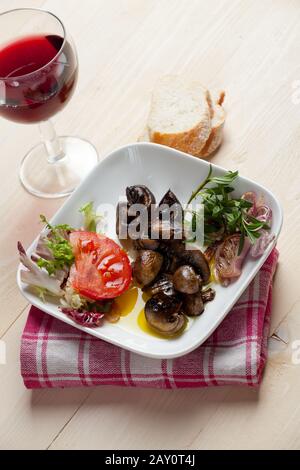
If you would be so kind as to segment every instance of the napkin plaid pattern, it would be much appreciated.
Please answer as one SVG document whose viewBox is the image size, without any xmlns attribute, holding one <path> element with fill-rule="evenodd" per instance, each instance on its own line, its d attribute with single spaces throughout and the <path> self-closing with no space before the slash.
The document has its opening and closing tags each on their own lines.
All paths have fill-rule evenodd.
<svg viewBox="0 0 300 470">
<path fill-rule="evenodd" d="M 196 350 L 182 357 L 170 360 L 162 360 L 146 358 L 117 347 L 86 334 L 32 307 L 22 336 L 21 347 L 21 372 L 26 388 L 69 387 L 107 385 L 140 387 L 171 388 L 204 387 L 209 386 L 232 385 L 257 386 L 261 380 L 266 358 L 272 299 L 272 281 L 278 258 L 278 251 L 274 249 L 257 275 L 228 315 L 207 341 Z"/>
</svg>

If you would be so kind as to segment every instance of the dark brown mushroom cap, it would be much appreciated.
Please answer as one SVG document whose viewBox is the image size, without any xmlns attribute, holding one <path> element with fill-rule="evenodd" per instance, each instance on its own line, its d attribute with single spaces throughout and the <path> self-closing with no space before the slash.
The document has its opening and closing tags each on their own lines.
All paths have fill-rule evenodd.
<svg viewBox="0 0 300 470">
<path fill-rule="evenodd" d="M 176 195 L 169 189 L 166 193 L 162 198 L 159 204 L 160 205 L 164 205 L 172 206 L 173 204 L 177 204 L 181 205 L 181 204 Z"/>
<path fill-rule="evenodd" d="M 195 272 L 193 268 L 189 265 L 183 265 L 178 268 L 175 272 L 173 276 L 173 281 L 175 289 L 180 292 L 186 294 L 196 294 L 199 290 L 199 282 L 198 277 Z"/>
<path fill-rule="evenodd" d="M 173 283 L 173 280 L 172 275 L 165 273 L 161 273 L 157 278 L 154 282 L 154 283 L 147 287 L 142 290 L 144 290 L 150 295 L 155 295 L 161 293 L 163 293 L 170 296 L 175 296 L 176 294 Z"/>
<path fill-rule="evenodd" d="M 178 261 L 180 265 L 184 265 L 183 264 L 192 266 L 195 270 L 199 272 L 204 283 L 208 283 L 210 276 L 210 270 L 209 265 L 203 253 L 199 250 L 186 250 L 178 254 Z"/>
<path fill-rule="evenodd" d="M 178 260 L 177 252 L 181 252 L 185 250 L 185 246 L 183 240 L 162 240 L 160 243 L 159 250 L 164 256 L 164 263 L 162 269 L 165 272 L 173 274 L 179 266 L 180 264 Z"/>
<path fill-rule="evenodd" d="M 166 244 L 166 249 L 171 251 L 174 255 L 179 256 L 185 252 L 186 251 L 184 239 L 178 239 L 176 240 L 172 240 L 167 246 Z"/>
<path fill-rule="evenodd" d="M 144 250 L 151 250 L 155 251 L 159 249 L 160 244 L 159 240 L 153 240 L 149 238 L 141 238 L 143 239 L 138 239 L 134 241 L 134 245 L 135 249 L 139 250 L 143 249 Z"/>
<path fill-rule="evenodd" d="M 201 292 L 201 294 L 203 302 L 208 302 L 214 300 L 216 293 L 214 289 L 210 288 L 207 289 Z"/>
<path fill-rule="evenodd" d="M 150 250 L 140 250 L 137 255 L 137 257 L 133 265 L 133 277 L 136 282 L 143 287 L 152 283 L 158 274 L 162 266 L 163 262 L 163 257 L 160 253 Z"/>
<path fill-rule="evenodd" d="M 164 261 L 162 270 L 167 273 L 172 274 L 175 272 L 178 266 L 177 257 L 171 254 L 165 254 L 164 257 Z"/>
<path fill-rule="evenodd" d="M 170 213 L 170 220 L 174 221 L 175 220 L 182 223 L 183 217 L 183 210 L 182 206 L 180 202 L 174 193 L 169 189 L 166 193 L 161 200 L 159 204 L 159 208 L 162 216 L 164 210 L 169 209 L 167 208 L 172 209 Z"/>
<path fill-rule="evenodd" d="M 204 310 L 204 306 L 201 293 L 200 291 L 197 293 L 193 294 L 184 296 L 183 305 L 182 307 L 184 312 L 187 316 L 199 316 Z"/>
<path fill-rule="evenodd" d="M 171 336 L 176 334 L 183 330 L 186 324 L 186 317 L 180 310 L 181 302 L 176 296 L 169 296 L 161 293 L 154 296 L 146 302 L 145 309 L 145 317 L 148 323 L 154 330 L 167 336 Z"/>
<path fill-rule="evenodd" d="M 179 239 L 175 240 L 172 240 L 171 243 L 168 244 L 166 248 L 171 251 L 174 255 L 179 256 L 185 252 L 186 251 L 184 239 L 180 240 Z"/>
<path fill-rule="evenodd" d="M 198 281 L 199 290 L 201 290 L 203 285 L 203 283 L 201 275 L 197 274 L 199 275 L 197 275 Z"/>
<path fill-rule="evenodd" d="M 147 209 L 150 209 L 151 205 L 156 203 L 156 201 L 155 197 L 151 191 L 146 186 L 142 185 L 136 185 L 134 186 L 130 186 L 126 188 L 126 195 L 130 206 L 134 204 L 141 204 L 147 207 Z"/>
<path fill-rule="evenodd" d="M 152 223 L 150 228 L 151 238 L 153 239 L 162 240 L 166 243 L 175 239 L 182 239 L 183 235 L 183 228 L 182 224 L 174 222 L 171 220 L 162 220 L 158 218 Z"/>
<path fill-rule="evenodd" d="M 176 239 L 183 240 L 183 209 L 181 204 L 175 194 L 169 189 L 165 195 L 164 195 L 156 209 L 154 220 L 152 220 L 151 231 L 151 238 L 153 238 L 168 241 Z"/>
</svg>

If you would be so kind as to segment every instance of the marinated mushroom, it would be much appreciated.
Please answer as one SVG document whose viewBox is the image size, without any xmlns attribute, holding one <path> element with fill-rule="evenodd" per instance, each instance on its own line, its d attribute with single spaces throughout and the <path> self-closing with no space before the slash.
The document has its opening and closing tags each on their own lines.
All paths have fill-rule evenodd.
<svg viewBox="0 0 300 470">
<path fill-rule="evenodd" d="M 149 325 L 156 331 L 167 336 L 172 336 L 180 332 L 184 329 L 186 322 L 186 316 L 180 311 L 181 301 L 175 296 L 170 296 L 161 293 L 155 295 L 145 303 L 145 317 Z"/>
<path fill-rule="evenodd" d="M 178 266 L 178 262 L 177 257 L 172 254 L 173 253 L 166 252 L 164 255 L 164 261 L 162 269 L 165 272 L 170 274 L 174 274 Z"/>
<path fill-rule="evenodd" d="M 213 289 L 208 288 L 202 292 L 203 285 L 207 284 L 210 278 L 210 270 L 209 263 L 214 253 L 214 247 L 203 254 L 201 250 L 186 249 L 183 225 L 183 209 L 176 195 L 169 189 L 163 197 L 158 205 L 152 192 L 144 184 L 126 187 L 127 202 L 119 214 L 118 225 L 122 228 L 122 222 L 130 229 L 133 223 L 135 230 L 144 227 L 135 237 L 137 230 L 133 233 L 128 230 L 130 239 L 137 254 L 133 267 L 133 277 L 136 282 L 151 297 L 145 304 L 145 317 L 149 325 L 156 331 L 167 336 L 171 336 L 183 331 L 187 321 L 187 316 L 199 316 L 204 310 L 204 303 L 214 299 L 215 293 Z M 134 204 L 143 204 L 143 212 L 136 216 L 129 216 Z M 148 219 L 151 208 L 151 221 Z M 143 216 L 147 216 L 146 223 Z"/>
<path fill-rule="evenodd" d="M 140 249 L 147 250 L 151 250 L 155 251 L 159 248 L 160 244 L 159 240 L 153 240 L 149 238 L 143 238 L 141 239 L 135 240 L 134 245 L 134 247 L 138 250 L 142 250 Z"/>
<path fill-rule="evenodd" d="M 203 302 L 208 302 L 214 300 L 216 293 L 214 289 L 209 288 L 205 290 L 201 292 L 201 294 Z"/>
<path fill-rule="evenodd" d="M 164 195 L 159 204 L 159 206 L 161 217 L 166 209 L 171 209 L 170 216 L 170 220 L 172 221 L 176 220 L 177 222 L 181 222 L 183 218 L 183 210 L 182 206 L 180 202 L 174 193 L 169 189 L 165 195 Z"/>
<path fill-rule="evenodd" d="M 159 275 L 152 285 L 144 289 L 149 295 L 153 295 L 161 293 L 163 293 L 170 296 L 174 296 L 176 294 L 173 283 L 172 275 L 165 273 L 161 273 L 163 274 Z"/>
<path fill-rule="evenodd" d="M 183 305 L 183 309 L 184 313 L 188 316 L 199 316 L 204 310 L 204 304 L 202 298 L 201 292 L 200 292 L 193 294 L 184 296 Z"/>
<path fill-rule="evenodd" d="M 177 240 L 173 240 L 167 245 L 167 249 L 171 250 L 174 255 L 179 256 L 186 251 L 185 244 L 185 242 L 181 239 L 175 239 Z"/>
<path fill-rule="evenodd" d="M 149 209 L 151 208 L 151 204 L 155 204 L 156 200 L 153 194 L 146 186 L 142 185 L 136 185 L 134 186 L 130 186 L 126 188 L 126 194 L 128 202 L 130 206 L 134 204 L 141 204 L 148 208 Z"/>
<path fill-rule="evenodd" d="M 137 283 L 143 287 L 148 285 L 152 283 L 158 274 L 162 266 L 163 262 L 163 257 L 160 253 L 150 250 L 140 250 L 137 255 L 136 259 L 133 265 L 133 277 Z"/>
<path fill-rule="evenodd" d="M 203 288 L 203 283 L 201 275 L 198 274 L 197 276 L 198 280 L 199 289 L 201 292 L 202 286 Z"/>
<path fill-rule="evenodd" d="M 159 206 L 162 205 L 166 205 L 171 206 L 175 204 L 177 204 L 181 206 L 181 204 L 180 202 L 174 193 L 169 189 L 160 201 Z"/>
<path fill-rule="evenodd" d="M 182 224 L 174 222 L 171 220 L 162 220 L 158 218 L 151 224 L 151 239 L 164 240 L 165 242 L 176 239 L 182 239 Z"/>
<path fill-rule="evenodd" d="M 210 269 L 207 261 L 203 253 L 199 250 L 186 250 L 178 255 L 179 260 L 179 264 L 191 265 L 195 270 L 200 272 L 202 280 L 204 284 L 208 282 L 210 277 Z"/>
<path fill-rule="evenodd" d="M 173 281 L 175 289 L 180 292 L 186 294 L 196 294 L 199 290 L 199 282 L 198 278 L 192 266 L 187 265 L 183 265 L 178 268 L 175 272 L 173 276 Z"/>
</svg>

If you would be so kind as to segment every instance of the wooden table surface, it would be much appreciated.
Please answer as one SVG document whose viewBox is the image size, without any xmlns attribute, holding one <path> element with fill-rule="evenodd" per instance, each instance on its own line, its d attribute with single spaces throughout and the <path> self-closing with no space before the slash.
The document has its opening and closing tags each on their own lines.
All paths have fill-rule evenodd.
<svg viewBox="0 0 300 470">
<path fill-rule="evenodd" d="M 83 136 L 95 144 L 102 158 L 116 147 L 136 140 L 144 125 L 149 103 L 149 95 L 157 78 L 164 73 L 183 73 L 211 87 L 223 87 L 227 90 L 226 104 L 227 114 L 225 142 L 213 161 L 230 169 L 235 169 L 265 185 L 277 195 L 284 207 L 284 227 L 279 241 L 280 261 L 275 282 L 271 334 L 278 330 L 287 344 L 275 340 L 260 391 L 235 387 L 169 391 L 114 388 L 27 391 L 20 378 L 19 361 L 20 336 L 28 313 L 28 304 L 18 291 L 15 280 L 17 263 L 16 242 L 20 238 L 27 246 L 40 230 L 38 219 L 41 212 L 51 217 L 64 200 L 47 201 L 30 196 L 20 186 L 18 178 L 19 163 L 26 152 L 39 138 L 37 126 L 19 125 L 0 119 L 1 168 L 0 299 L 0 339 L 6 343 L 8 363 L 0 366 L 0 449 L 56 449 L 101 448 L 114 449 L 169 448 L 173 449 L 300 448 L 300 368 L 294 349 L 300 336 L 300 223 L 299 212 L 300 190 L 300 54 L 300 0 L 93 0 L 33 0 L 29 1 L 1 0 L 0 10 L 29 6 L 46 8 L 60 16 L 75 39 L 80 59 L 80 78 L 77 90 L 70 104 L 55 120 L 58 133 Z"/>
</svg>

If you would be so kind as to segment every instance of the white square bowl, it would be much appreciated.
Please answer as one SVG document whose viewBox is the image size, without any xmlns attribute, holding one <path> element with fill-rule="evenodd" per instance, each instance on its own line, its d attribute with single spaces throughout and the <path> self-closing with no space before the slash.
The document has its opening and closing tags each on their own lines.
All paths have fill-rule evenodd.
<svg viewBox="0 0 300 470">
<path fill-rule="evenodd" d="M 235 182 L 236 193 L 241 194 L 247 191 L 253 191 L 262 195 L 266 203 L 271 207 L 273 214 L 272 232 L 275 238 L 260 258 L 255 260 L 249 257 L 245 260 L 242 274 L 239 279 L 226 288 L 215 284 L 216 295 L 215 300 L 207 304 L 204 312 L 199 318 L 189 320 L 189 327 L 180 337 L 172 339 L 161 339 L 147 334 L 138 327 L 137 317 L 143 306 L 143 302 L 140 295 L 134 311 L 127 317 L 122 317 L 118 323 L 112 324 L 105 322 L 103 326 L 94 329 L 81 326 L 75 323 L 59 310 L 59 303 L 51 300 L 44 302 L 20 281 L 20 265 L 18 270 L 17 281 L 21 292 L 29 302 L 45 312 L 64 322 L 101 339 L 139 354 L 154 358 L 175 358 L 186 354 L 198 347 L 208 338 L 222 321 L 241 295 L 265 261 L 273 248 L 280 233 L 283 218 L 280 204 L 274 195 L 264 187 L 240 175 Z M 51 220 L 52 224 L 67 223 L 75 227 L 81 227 L 81 218 L 78 209 L 88 201 L 94 201 L 95 207 L 103 203 L 117 204 L 119 197 L 125 194 L 125 190 L 128 185 L 142 184 L 147 185 L 159 200 L 170 187 L 182 203 L 186 203 L 191 193 L 207 175 L 209 168 L 209 163 L 167 147 L 149 143 L 135 143 L 116 150 L 99 163 L 64 204 Z M 228 170 L 213 165 L 213 175 L 221 175 Z M 36 239 L 28 249 L 29 253 L 33 252 L 37 241 Z"/>
</svg>

